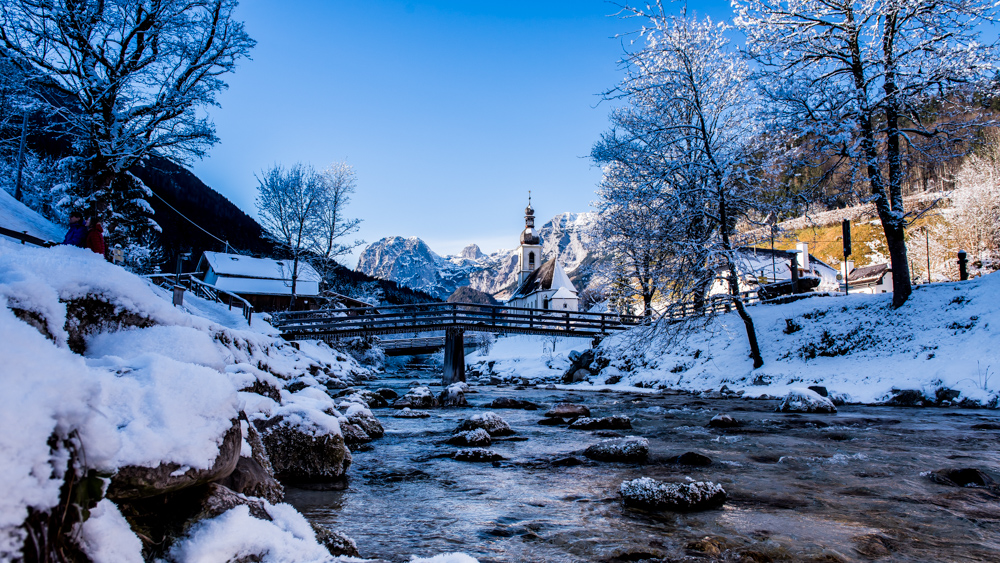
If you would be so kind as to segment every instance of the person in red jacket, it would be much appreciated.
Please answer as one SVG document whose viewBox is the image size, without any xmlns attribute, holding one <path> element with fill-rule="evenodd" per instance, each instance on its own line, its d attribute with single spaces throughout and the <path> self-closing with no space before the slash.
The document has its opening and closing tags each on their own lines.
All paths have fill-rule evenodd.
<svg viewBox="0 0 1000 563">
<path fill-rule="evenodd" d="M 102 225 L 98 220 L 96 216 L 92 216 L 86 219 L 86 224 L 88 231 L 84 243 L 84 247 L 89 249 L 103 256 L 106 249 Z"/>
</svg>

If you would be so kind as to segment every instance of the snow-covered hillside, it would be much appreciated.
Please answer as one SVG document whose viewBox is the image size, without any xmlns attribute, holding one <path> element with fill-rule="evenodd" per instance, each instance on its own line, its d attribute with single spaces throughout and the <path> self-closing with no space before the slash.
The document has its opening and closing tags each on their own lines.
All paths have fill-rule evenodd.
<svg viewBox="0 0 1000 563">
<path fill-rule="evenodd" d="M 603 388 L 659 390 L 676 389 L 699 392 L 727 388 L 751 397 L 785 395 L 790 389 L 820 385 L 852 402 L 872 403 L 890 400 L 901 390 L 917 391 L 904 396 L 931 404 L 1000 407 L 1000 272 L 971 280 L 918 286 L 903 308 L 891 309 L 891 295 L 814 296 L 783 305 L 759 305 L 746 308 L 754 321 L 765 365 L 754 370 L 743 322 L 735 312 L 720 316 L 709 324 L 673 325 L 675 332 L 652 334 L 641 328 L 607 338 L 598 349 L 587 380 L 568 387 L 599 390 Z M 551 337 L 516 336 L 498 339 L 489 351 L 469 355 L 470 371 L 513 381 L 522 378 L 558 383 L 569 365 L 568 350 L 586 348 L 586 342 L 559 341 L 556 354 L 551 352 Z"/>
<path fill-rule="evenodd" d="M 502 250 L 485 256 L 476 244 L 471 244 L 458 255 L 442 257 L 435 253 L 418 237 L 406 238 L 395 236 L 381 239 L 370 245 L 360 254 L 357 269 L 369 275 L 391 280 L 411 288 L 421 290 L 444 300 L 459 287 L 466 285 L 503 299 L 516 283 L 518 272 L 516 249 Z M 582 273 L 581 267 L 593 258 L 590 248 L 592 240 L 590 230 L 596 217 L 593 212 L 581 213 L 562 213 L 544 224 L 539 231 L 542 242 L 544 260 L 558 256 L 567 272 L 575 282 Z M 511 236 L 512 244 L 516 244 L 516 236 Z"/>
</svg>

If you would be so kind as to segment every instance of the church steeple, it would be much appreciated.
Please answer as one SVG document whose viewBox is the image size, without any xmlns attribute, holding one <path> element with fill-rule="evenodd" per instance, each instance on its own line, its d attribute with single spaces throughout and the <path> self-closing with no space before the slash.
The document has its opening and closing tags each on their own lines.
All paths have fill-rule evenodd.
<svg viewBox="0 0 1000 563">
<path fill-rule="evenodd" d="M 531 205 L 531 196 L 529 190 L 529 199 L 528 204 L 525 210 L 525 227 L 520 236 L 519 260 L 520 262 L 519 285 L 524 283 L 524 281 L 531 273 L 541 265 L 541 240 L 534 228 L 534 210 Z"/>
<path fill-rule="evenodd" d="M 525 210 L 525 228 L 521 234 L 520 241 L 522 245 L 536 245 L 540 244 L 540 239 L 534 228 L 534 211 L 531 205 L 531 196 L 529 190 L 529 199 L 528 204 Z"/>
</svg>

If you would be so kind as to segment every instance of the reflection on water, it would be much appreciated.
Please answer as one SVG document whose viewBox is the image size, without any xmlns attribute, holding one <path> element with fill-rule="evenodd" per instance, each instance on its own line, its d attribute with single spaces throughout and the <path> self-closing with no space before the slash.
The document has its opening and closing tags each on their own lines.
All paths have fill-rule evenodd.
<svg viewBox="0 0 1000 563">
<path fill-rule="evenodd" d="M 773 413 L 774 401 L 703 400 L 692 397 L 481 387 L 467 399 L 477 406 L 504 395 L 547 405 L 561 401 L 587 403 L 594 416 L 629 415 L 635 428 L 629 433 L 649 438 L 652 463 L 640 465 L 588 462 L 578 452 L 604 438 L 592 432 L 537 425 L 544 411 L 497 410 L 517 432 L 518 440 L 497 441 L 490 447 L 507 459 L 495 464 L 460 463 L 447 457 L 456 448 L 442 444 L 461 421 L 482 409 L 438 409 L 427 419 L 390 418 L 391 409 L 375 410 L 387 432 L 369 451 L 355 452 L 348 489 L 341 491 L 288 490 L 287 500 L 313 520 L 343 531 L 356 540 L 363 555 L 395 561 L 459 550 L 486 561 L 545 561 L 558 562 L 700 558 L 802 561 L 866 561 L 885 556 L 886 561 L 997 561 L 1000 547 L 1000 495 L 986 490 L 949 488 L 932 483 L 919 473 L 946 467 L 978 467 L 995 473 L 1000 464 L 997 430 L 972 430 L 974 424 L 999 420 L 996 411 L 844 407 L 838 415 L 794 415 Z M 676 480 L 689 478 L 719 482 L 730 494 L 724 509 L 692 514 L 654 514 L 622 508 L 616 495 L 620 482 L 642 476 Z M 700 452 L 714 460 L 710 467 L 688 468 L 667 464 L 666 458 L 688 451 Z M 710 417 L 725 411 L 746 424 L 725 431 L 705 428 Z M 428 381 L 433 375 L 409 373 L 405 378 L 369 382 L 369 388 L 392 387 L 403 393 L 416 376 Z M 575 454 L 586 463 L 574 466 L 553 466 L 549 461 Z"/>
</svg>

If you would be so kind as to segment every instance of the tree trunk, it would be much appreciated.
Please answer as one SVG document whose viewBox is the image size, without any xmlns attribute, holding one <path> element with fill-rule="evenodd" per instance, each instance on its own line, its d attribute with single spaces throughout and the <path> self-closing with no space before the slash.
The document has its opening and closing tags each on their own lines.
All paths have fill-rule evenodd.
<svg viewBox="0 0 1000 563">
<path fill-rule="evenodd" d="M 748 314 L 742 301 L 738 297 L 734 297 L 733 302 L 739 314 L 745 325 L 750 348 L 750 356 L 753 360 L 753 365 L 754 369 L 761 368 L 764 364 L 759 347 L 752 318 Z"/>
</svg>

